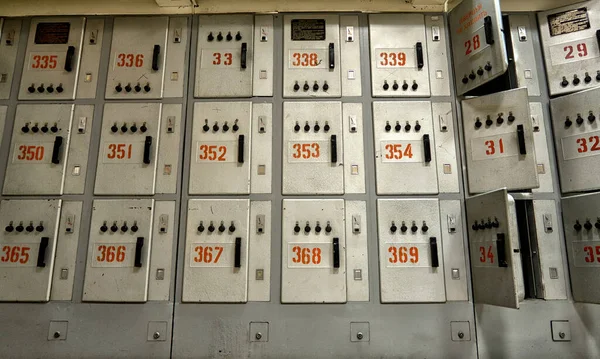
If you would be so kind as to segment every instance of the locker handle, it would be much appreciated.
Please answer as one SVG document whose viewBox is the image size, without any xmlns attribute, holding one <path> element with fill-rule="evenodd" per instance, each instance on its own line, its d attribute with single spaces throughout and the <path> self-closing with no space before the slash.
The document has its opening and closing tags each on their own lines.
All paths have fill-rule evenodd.
<svg viewBox="0 0 600 359">
<path fill-rule="evenodd" d="M 517 128 L 518 142 L 519 148 L 519 152 L 522 156 L 527 154 L 525 140 L 524 128 L 523 125 L 518 125 Z"/>
<path fill-rule="evenodd" d="M 486 42 L 486 44 L 491 45 L 493 45 L 495 41 L 494 40 L 493 36 L 492 19 L 489 15 L 484 18 L 484 27 Z"/>
<path fill-rule="evenodd" d="M 142 267 L 142 251 L 144 244 L 144 237 L 138 237 L 136 243 L 135 255 L 134 262 L 134 266 L 138 268 Z"/>
<path fill-rule="evenodd" d="M 429 134 L 425 134 L 424 136 L 423 134 L 423 140 L 424 152 L 425 162 L 427 163 L 431 162 L 432 158 L 431 157 L 431 150 L 430 139 Z"/>
<path fill-rule="evenodd" d="M 439 267 L 439 261 L 438 252 L 437 241 L 436 237 L 430 237 L 430 241 L 431 259 L 431 265 L 434 269 Z"/>
<path fill-rule="evenodd" d="M 334 43 L 329 43 L 329 69 L 334 69 L 335 67 L 335 54 Z"/>
<path fill-rule="evenodd" d="M 504 233 L 497 233 L 496 245 L 498 260 L 498 266 L 501 267 L 508 267 L 506 256 L 505 241 L 505 237 Z"/>
<path fill-rule="evenodd" d="M 160 49 L 160 45 L 154 45 L 153 51 L 152 64 L 152 70 L 154 71 L 158 71 L 159 69 L 159 63 Z"/>
<path fill-rule="evenodd" d="M 73 66 L 73 58 L 75 54 L 75 47 L 73 46 L 69 46 L 67 50 L 65 63 L 64 70 L 68 72 L 72 72 Z"/>
<path fill-rule="evenodd" d="M 339 243 L 339 238 L 333 238 L 333 267 L 336 268 L 340 268 L 340 262 Z"/>
<path fill-rule="evenodd" d="M 238 150 L 237 161 L 239 164 L 243 164 L 244 162 L 244 151 L 245 135 L 239 135 L 238 138 Z"/>
<path fill-rule="evenodd" d="M 600 29 L 599 29 L 597 30 L 596 31 L 596 37 L 598 44 L 599 48 L 600 46 Z"/>
<path fill-rule="evenodd" d="M 146 164 L 150 164 L 150 156 L 152 141 L 152 136 L 146 136 L 145 143 L 144 141 L 144 146 L 143 163 Z"/>
<path fill-rule="evenodd" d="M 235 248 L 234 267 L 237 268 L 241 268 L 241 237 L 236 237 L 235 244 Z"/>
<path fill-rule="evenodd" d="M 60 152 L 63 142 L 63 137 L 61 136 L 56 136 L 54 142 L 52 155 L 51 162 L 54 164 L 59 164 L 60 162 Z"/>
<path fill-rule="evenodd" d="M 246 69 L 247 67 L 247 42 L 246 44 L 245 42 L 241 44 L 241 60 L 240 65 L 242 69 Z"/>
<path fill-rule="evenodd" d="M 48 245 L 49 239 L 48 237 L 42 237 L 40 243 L 37 260 L 37 267 L 42 267 L 40 268 L 46 267 L 45 258 Z"/>
<path fill-rule="evenodd" d="M 423 49 L 421 41 L 416 43 L 416 47 L 417 61 L 418 69 L 422 69 L 424 66 Z"/>
<path fill-rule="evenodd" d="M 331 163 L 337 163 L 338 159 L 337 156 L 337 136 L 335 135 L 331 135 L 330 139 L 331 151 Z"/>
</svg>

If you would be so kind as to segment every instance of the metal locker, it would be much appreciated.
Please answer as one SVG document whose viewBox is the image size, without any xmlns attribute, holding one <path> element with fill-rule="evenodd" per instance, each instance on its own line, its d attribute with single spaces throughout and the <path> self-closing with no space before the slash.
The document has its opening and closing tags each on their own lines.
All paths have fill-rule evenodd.
<svg viewBox="0 0 600 359">
<path fill-rule="evenodd" d="M 377 187 L 377 194 L 433 194 L 438 193 L 438 183 L 434 135 L 431 103 L 427 101 L 409 102 L 381 102 L 375 101 L 373 105 L 373 116 L 375 151 L 375 160 Z"/>
<path fill-rule="evenodd" d="M 284 198 L 283 202 L 282 245 L 282 264 L 281 303 L 345 303 L 347 299 L 346 257 L 344 200 L 340 199 L 311 200 L 303 199 L 293 200 Z"/>
<path fill-rule="evenodd" d="M 538 13 L 538 20 L 546 67 L 549 90 L 551 96 L 592 88 L 600 84 L 600 29 L 600 4 L 596 1 L 587 1 L 548 11 Z"/>
<path fill-rule="evenodd" d="M 90 133 L 93 114 L 93 106 L 60 104 L 46 105 L 17 105 L 8 164 L 6 169 L 3 194 L 8 195 L 55 195 L 75 193 L 83 193 L 89 149 Z"/>
<path fill-rule="evenodd" d="M 164 84 L 167 47 L 172 45 L 167 43 L 167 38 L 169 23 L 169 16 L 154 16 L 152 17 L 118 17 L 114 19 L 113 33 L 105 98 L 110 99 L 157 99 L 163 97 L 163 85 Z"/>
<path fill-rule="evenodd" d="M 525 293 L 520 252 L 519 236 L 514 199 L 507 192 L 505 188 L 467 198 L 466 203 L 466 209 L 470 248 L 470 258 L 474 297 L 475 303 L 493 305 L 518 309 L 520 302 L 524 300 Z"/>
<path fill-rule="evenodd" d="M 598 179 L 598 166 L 600 162 L 600 130 L 596 116 L 600 116 L 597 110 L 597 103 L 600 96 L 600 87 L 583 91 L 551 100 L 551 110 L 561 189 L 563 193 L 586 191 L 600 189 L 600 183 Z"/>
<path fill-rule="evenodd" d="M 249 217 L 250 201 L 246 199 L 240 200 L 189 200 L 186 235 L 182 297 L 182 302 L 232 302 L 243 303 L 248 301 Z"/>
<path fill-rule="evenodd" d="M 569 266 L 573 299 L 578 302 L 583 302 L 600 304 L 600 290 L 597 285 L 600 272 L 600 193 L 593 193 L 562 198 L 562 212 L 569 261 Z"/>
<path fill-rule="evenodd" d="M 284 48 L 283 61 L 284 65 L 283 78 L 284 89 L 283 96 L 287 98 L 298 97 L 341 97 L 343 92 L 341 88 L 341 77 L 340 62 L 343 57 L 340 54 L 340 34 L 339 27 L 340 19 L 338 15 L 326 14 L 311 15 L 307 14 L 284 15 Z"/>
<path fill-rule="evenodd" d="M 250 190 L 250 178 L 252 139 L 251 125 L 252 107 L 252 102 L 199 102 L 194 104 L 194 115 L 190 169 L 189 194 L 248 194 Z"/>
<path fill-rule="evenodd" d="M 430 302 L 446 302 L 444 267 L 440 226 L 440 208 L 438 199 L 377 199 L 377 205 L 381 299 L 381 303 Z"/>
<path fill-rule="evenodd" d="M 105 104 L 104 109 L 99 154 L 94 191 L 95 195 L 117 195 L 121 194 L 148 195 L 155 193 L 158 148 L 162 135 L 167 136 L 161 125 L 162 104 L 158 103 L 135 103 L 121 104 L 111 103 Z"/>
<path fill-rule="evenodd" d="M 471 90 L 480 86 L 505 73 L 508 68 L 508 60 L 504 37 L 504 31 L 500 8 L 500 0 L 464 0 L 449 13 L 449 22 L 452 45 L 455 78 L 457 94 L 462 95 Z"/>
<path fill-rule="evenodd" d="M 68 17 L 60 18 L 54 17 L 52 18 L 34 18 L 31 23 L 26 54 L 21 81 L 21 85 L 18 98 L 22 100 L 71 100 L 75 98 L 77 81 L 82 50 L 82 44 L 85 21 L 85 17 Z"/>
<path fill-rule="evenodd" d="M 427 97 L 431 95 L 430 86 L 427 45 L 424 14 L 369 14 L 370 49 L 372 82 L 372 93 L 374 97 Z"/>
<path fill-rule="evenodd" d="M 61 205 L 61 200 L 54 199 L 52 200 L 3 200 L 0 204 L 0 219 L 2 228 L 0 234 L 0 285 L 3 289 L 0 293 L 0 301 L 37 302 L 46 302 L 50 300 L 51 285 L 54 266 Z"/>
<path fill-rule="evenodd" d="M 20 33 L 22 20 L 18 19 L 0 19 L 0 52 L 2 55 L 0 58 L 0 99 L 7 99 L 10 97 L 13 77 L 14 76 L 17 51 L 19 47 Z"/>
<path fill-rule="evenodd" d="M 510 32 L 509 31 L 512 47 L 512 55 L 514 59 L 514 70 L 516 77 L 517 87 L 527 87 L 529 96 L 540 96 L 540 81 L 537 69 L 538 62 L 536 59 L 536 54 L 533 42 L 536 34 L 533 30 L 536 25 L 532 23 L 532 19 L 529 13 L 524 14 L 514 14 L 508 15 L 509 20 Z"/>
<path fill-rule="evenodd" d="M 463 119 L 467 165 L 468 184 L 470 193 L 479 193 L 505 187 L 509 190 L 538 188 L 539 183 L 536 158 L 533 140 L 533 130 L 526 87 L 483 96 L 469 99 L 462 101 Z"/>
<path fill-rule="evenodd" d="M 121 200 L 94 200 L 93 204 L 85 275 L 83 287 L 83 301 L 96 302 L 143 302 L 147 301 L 154 207 L 154 199 L 123 199 Z"/>
<path fill-rule="evenodd" d="M 284 102 L 283 107 L 284 116 L 283 121 L 283 194 L 344 194 L 344 163 L 342 117 L 342 104 L 338 102 Z"/>
<path fill-rule="evenodd" d="M 254 15 L 245 14 L 241 15 L 230 15 L 199 15 L 198 44 L 196 65 L 195 98 L 234 97 L 253 97 L 254 35 Z M 272 41 L 267 34 L 264 34 L 264 41 Z"/>
<path fill-rule="evenodd" d="M 530 102 L 530 109 L 533 132 L 533 138 L 535 147 L 535 151 L 537 163 L 537 170 L 540 186 L 531 191 L 535 193 L 554 193 L 554 182 L 553 173 L 555 170 L 555 166 L 551 166 L 550 157 L 550 149 L 548 145 L 548 141 L 546 131 L 546 124 L 547 122 L 544 115 L 544 108 L 542 103 L 534 102 Z"/>
</svg>

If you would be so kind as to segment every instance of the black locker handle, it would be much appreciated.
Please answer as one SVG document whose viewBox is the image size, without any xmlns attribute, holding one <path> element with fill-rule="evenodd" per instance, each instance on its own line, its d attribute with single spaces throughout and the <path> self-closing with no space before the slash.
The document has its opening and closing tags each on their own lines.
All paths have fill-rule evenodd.
<svg viewBox="0 0 600 359">
<path fill-rule="evenodd" d="M 337 152 L 337 136 L 335 135 L 331 135 L 330 139 L 331 153 L 331 163 L 337 163 L 338 159 Z"/>
<path fill-rule="evenodd" d="M 492 19 L 489 15 L 484 18 L 484 27 L 486 42 L 486 44 L 491 45 L 493 45 L 495 41 L 494 42 L 492 23 Z"/>
<path fill-rule="evenodd" d="M 340 259 L 339 242 L 339 238 L 333 238 L 333 267 L 336 268 L 340 268 Z"/>
<path fill-rule="evenodd" d="M 600 46 L 600 29 L 599 29 L 597 30 L 596 31 L 596 37 L 598 44 L 599 48 Z"/>
<path fill-rule="evenodd" d="M 160 45 L 154 45 L 153 51 L 152 64 L 152 70 L 154 71 L 158 71 L 159 69 L 159 65 L 160 49 L 161 49 Z"/>
<path fill-rule="evenodd" d="M 47 237 L 42 237 L 40 243 L 37 260 L 37 267 L 42 267 L 40 268 L 46 267 L 45 259 L 46 255 L 47 248 L 49 243 L 49 238 Z"/>
<path fill-rule="evenodd" d="M 432 159 L 431 154 L 431 147 L 429 134 L 424 134 L 426 135 L 423 135 L 424 157 L 425 162 L 427 163 L 431 162 Z"/>
<path fill-rule="evenodd" d="M 439 267 L 439 261 L 438 252 L 437 241 L 436 237 L 431 237 L 429 238 L 430 242 L 431 260 L 431 265 L 434 269 Z"/>
<path fill-rule="evenodd" d="M 517 128 L 518 142 L 519 148 L 519 152 L 522 156 L 527 154 L 525 141 L 524 126 L 522 125 L 518 125 Z"/>
<path fill-rule="evenodd" d="M 150 164 L 151 160 L 150 160 L 152 141 L 152 136 L 146 136 L 146 138 L 144 144 L 144 148 L 143 163 L 146 164 Z"/>
<path fill-rule="evenodd" d="M 423 48 L 421 41 L 416 43 L 416 47 L 417 61 L 418 69 L 422 69 L 424 67 Z"/>
<path fill-rule="evenodd" d="M 241 56 L 240 65 L 242 69 L 246 69 L 247 67 L 247 42 L 246 44 L 245 42 L 241 44 Z"/>
<path fill-rule="evenodd" d="M 54 164 L 59 164 L 60 162 L 60 154 L 63 142 L 63 137 L 61 136 L 56 136 L 54 142 L 52 155 L 51 162 Z"/>
<path fill-rule="evenodd" d="M 144 244 L 144 237 L 138 237 L 136 243 L 135 255 L 134 262 L 134 266 L 138 268 L 142 267 L 142 252 Z"/>
<path fill-rule="evenodd" d="M 238 138 L 238 148 L 237 161 L 239 164 L 243 164 L 244 162 L 244 149 L 245 139 L 245 135 L 239 135 Z"/>
<path fill-rule="evenodd" d="M 335 52 L 334 43 L 329 43 L 329 69 L 334 69 L 335 67 Z"/>
<path fill-rule="evenodd" d="M 505 237 L 504 233 L 497 233 L 496 245 L 498 261 L 498 266 L 501 267 L 508 267 L 508 265 L 506 255 L 505 241 Z"/>
<path fill-rule="evenodd" d="M 241 237 L 236 237 L 235 244 L 235 248 L 234 267 L 237 268 L 241 268 Z"/>
<path fill-rule="evenodd" d="M 73 66 L 73 60 L 75 53 L 75 47 L 73 46 L 69 46 L 67 50 L 65 63 L 64 70 L 68 72 L 72 72 Z"/>
</svg>

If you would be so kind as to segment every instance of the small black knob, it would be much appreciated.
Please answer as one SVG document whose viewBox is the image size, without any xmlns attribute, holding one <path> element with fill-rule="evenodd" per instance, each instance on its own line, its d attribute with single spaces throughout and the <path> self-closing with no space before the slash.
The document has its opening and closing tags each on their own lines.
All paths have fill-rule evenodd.
<svg viewBox="0 0 600 359">
<path fill-rule="evenodd" d="M 232 222 L 228 229 L 230 233 L 231 233 L 235 232 L 236 228 L 233 222 Z"/>
<path fill-rule="evenodd" d="M 563 77 L 563 79 L 560 84 L 563 87 L 567 87 L 569 85 L 569 81 L 565 78 L 567 77 Z"/>
<path fill-rule="evenodd" d="M 131 227 L 131 231 L 135 233 L 136 232 L 137 232 L 139 228 L 138 228 L 137 224 L 133 223 L 135 224 Z"/>
<path fill-rule="evenodd" d="M 307 234 L 308 233 L 311 231 L 311 228 L 309 224 L 307 223 L 304 228 L 304 230 Z"/>
<path fill-rule="evenodd" d="M 116 124 L 115 123 L 112 127 L 111 125 L 111 130 L 114 134 L 115 133 L 118 131 L 118 128 Z"/>
<path fill-rule="evenodd" d="M 320 233 L 322 229 L 322 228 L 318 222 L 315 227 L 315 231 L 316 233 Z"/>
<path fill-rule="evenodd" d="M 306 81 L 303 87 L 303 89 L 305 92 L 309 90 L 310 87 Z"/>
<path fill-rule="evenodd" d="M 115 91 L 120 93 L 120 91 L 121 93 L 123 89 L 121 84 L 120 83 L 115 86 Z"/>
<path fill-rule="evenodd" d="M 24 226 L 22 224 L 18 224 L 20 225 L 16 226 L 16 231 L 18 232 L 22 232 L 24 230 Z"/>
<path fill-rule="evenodd" d="M 221 223 L 218 229 L 221 233 L 225 231 L 226 228 L 223 223 Z"/>
<path fill-rule="evenodd" d="M 214 36 L 213 36 L 212 32 L 210 32 L 207 37 L 207 41 L 211 42 L 212 41 L 214 40 Z"/>
<path fill-rule="evenodd" d="M 21 129 L 22 132 L 24 133 L 28 133 L 30 129 L 29 130 L 29 125 L 26 123 Z"/>
<path fill-rule="evenodd" d="M 317 132 L 319 132 L 320 128 L 320 125 L 317 123 L 315 123 L 314 127 L 314 131 Z"/>
<path fill-rule="evenodd" d="M 481 230 L 485 229 L 485 225 L 483 221 L 481 221 L 478 226 L 479 229 Z"/>
<path fill-rule="evenodd" d="M 297 222 L 294 228 L 294 232 L 296 233 L 299 233 L 301 229 L 299 225 L 298 224 Z"/>
<path fill-rule="evenodd" d="M 121 227 L 121 231 L 123 232 L 127 232 L 128 228 L 129 230 L 128 226 L 124 223 Z"/>
<path fill-rule="evenodd" d="M 573 82 L 574 85 L 578 85 L 580 83 L 580 79 L 576 76 L 578 75 L 574 75 Z"/>
<path fill-rule="evenodd" d="M 425 224 L 423 224 L 421 229 L 422 231 L 422 232 L 426 233 L 428 231 L 429 227 Z"/>
<path fill-rule="evenodd" d="M 130 127 L 130 131 L 133 133 L 137 132 L 137 128 L 138 129 L 136 125 L 134 124 Z"/>
<path fill-rule="evenodd" d="M 477 128 L 477 129 L 481 127 L 482 125 L 482 123 L 479 118 L 477 118 L 475 124 L 475 128 Z"/>
<path fill-rule="evenodd" d="M 594 226 L 595 226 L 596 229 L 600 229 L 600 218 L 598 218 Z"/>
<path fill-rule="evenodd" d="M 319 90 L 319 86 L 318 83 L 315 82 L 313 86 L 313 91 L 317 91 Z"/>
<path fill-rule="evenodd" d="M 43 93 L 45 90 L 44 86 L 42 85 L 44 84 L 40 85 L 37 89 L 37 90 L 39 93 Z"/>
<path fill-rule="evenodd" d="M 397 231 L 397 225 L 396 227 L 395 223 L 392 222 L 392 225 L 390 226 L 390 230 L 393 234 L 394 233 Z"/>
<path fill-rule="evenodd" d="M 242 37 L 240 32 L 238 31 L 235 38 L 237 42 L 238 41 L 241 41 Z"/>
<path fill-rule="evenodd" d="M 54 124 L 50 129 L 51 132 L 54 133 L 58 132 L 58 129 L 57 124 Z"/>
<path fill-rule="evenodd" d="M 35 230 L 38 232 L 42 232 L 44 231 L 44 227 L 41 223 L 37 226 L 36 226 Z"/>
<path fill-rule="evenodd" d="M 217 36 L 217 41 L 222 41 L 223 39 L 222 33 L 220 31 Z"/>
<path fill-rule="evenodd" d="M 123 124 L 121 127 L 121 131 L 124 133 L 126 133 L 128 129 L 129 128 L 125 125 L 127 124 Z"/>
<path fill-rule="evenodd" d="M 64 90 L 61 83 L 60 85 L 59 83 L 59 86 L 57 86 L 56 90 L 58 93 L 62 93 Z"/>
<path fill-rule="evenodd" d="M 205 228 L 202 222 L 201 222 L 199 226 L 197 227 L 197 231 L 201 233 L 205 230 Z"/>
<path fill-rule="evenodd" d="M 414 83 L 413 81 L 412 90 L 415 91 L 418 89 L 418 85 L 416 81 Z"/>
<path fill-rule="evenodd" d="M 118 226 L 115 224 L 117 223 L 113 224 L 110 228 L 112 232 L 117 232 L 118 230 Z"/>
<path fill-rule="evenodd" d="M 384 82 L 383 87 L 383 88 L 386 92 L 389 88 L 389 84 L 386 82 Z"/>
<path fill-rule="evenodd" d="M 498 228 L 499 226 L 499 222 L 497 218 L 495 218 L 495 219 L 492 223 L 492 227 L 494 228 Z"/>
<path fill-rule="evenodd" d="M 591 123 L 595 121 L 596 118 L 593 113 L 590 113 L 588 117 L 588 121 Z"/>
<path fill-rule="evenodd" d="M 408 132 L 409 131 L 410 131 L 412 126 L 407 122 L 404 127 L 404 130 Z"/>
<path fill-rule="evenodd" d="M 405 233 L 408 229 L 404 222 L 403 222 L 400 228 L 401 232 Z"/>
<path fill-rule="evenodd" d="M 142 88 L 141 87 L 139 83 L 134 87 L 134 89 L 136 93 L 140 92 Z"/>
<path fill-rule="evenodd" d="M 478 230 L 478 226 L 476 221 L 472 226 L 472 228 L 475 232 L 476 231 Z"/>
<path fill-rule="evenodd" d="M 504 120 L 502 116 L 498 116 L 496 120 L 497 124 L 500 125 L 504 122 Z"/>
<path fill-rule="evenodd" d="M 31 224 L 30 224 L 26 227 L 26 231 L 29 232 L 33 232 L 34 230 L 34 226 Z"/>
<path fill-rule="evenodd" d="M 328 91 L 329 87 L 328 83 L 325 81 L 322 88 L 324 92 Z"/>
<path fill-rule="evenodd" d="M 493 123 L 493 119 L 492 121 L 491 117 L 488 116 L 485 122 L 486 126 L 491 126 Z"/>
<path fill-rule="evenodd" d="M 411 227 L 411 231 L 414 233 L 417 232 L 418 228 L 416 225 L 417 224 L 413 224 Z"/>
<path fill-rule="evenodd" d="M 482 67 L 479 67 L 478 71 L 477 69 L 477 75 L 482 76 L 483 76 L 484 72 L 483 68 Z"/>
<path fill-rule="evenodd" d="M 39 128 L 37 124 L 35 124 L 31 129 L 31 130 L 33 133 L 37 133 L 39 132 Z"/>
<path fill-rule="evenodd" d="M 402 87 L 403 91 L 406 91 L 408 88 L 408 84 L 405 82 L 404 82 Z"/>
<path fill-rule="evenodd" d="M 147 127 L 145 122 L 140 128 L 140 130 L 143 134 L 144 133 L 147 131 Z"/>
<path fill-rule="evenodd" d="M 217 132 L 219 129 L 218 123 L 215 122 L 215 123 L 212 128 L 213 130 L 213 131 Z"/>
<path fill-rule="evenodd" d="M 308 132 L 310 129 L 310 125 L 307 123 L 306 123 L 303 129 L 304 129 L 305 132 Z"/>
<path fill-rule="evenodd" d="M 125 86 L 125 91 L 127 92 L 131 92 L 132 88 L 130 84 L 129 84 Z"/>
<path fill-rule="evenodd" d="M 582 225 L 580 224 L 578 220 L 576 220 L 576 224 L 575 222 L 574 228 L 576 231 L 580 231 L 582 229 Z"/>
<path fill-rule="evenodd" d="M 476 79 L 476 76 L 474 72 L 472 71 L 469 75 L 469 79 L 474 80 Z"/>
<path fill-rule="evenodd" d="M 326 233 L 330 233 L 332 230 L 332 228 L 328 222 L 325 229 Z"/>
<path fill-rule="evenodd" d="M 394 128 L 396 132 L 397 132 L 401 131 L 402 127 L 399 123 L 400 122 L 396 122 L 396 124 Z"/>
<path fill-rule="evenodd" d="M 208 230 L 210 233 L 214 232 L 215 228 L 213 224 L 211 223 L 213 222 L 211 222 L 208 228 Z"/>
<path fill-rule="evenodd" d="M 467 84 L 469 80 L 467 76 L 465 75 L 462 80 L 463 85 L 464 84 Z"/>
<path fill-rule="evenodd" d="M 233 132 L 237 132 L 239 129 L 239 127 L 237 123 L 237 119 L 234 123 L 233 127 L 232 128 Z"/>
<path fill-rule="evenodd" d="M 294 127 L 294 131 L 297 132 L 300 130 L 300 126 L 297 122 L 296 125 Z"/>
<path fill-rule="evenodd" d="M 204 133 L 205 132 L 209 131 L 210 128 L 207 123 L 205 123 L 202 128 L 203 128 Z"/>
<path fill-rule="evenodd" d="M 30 93 L 34 93 L 35 91 L 35 87 L 32 83 L 32 85 L 28 87 L 28 92 Z"/>
<path fill-rule="evenodd" d="M 146 92 L 150 92 L 151 90 L 151 88 L 148 82 L 144 87 L 144 91 Z"/>
<path fill-rule="evenodd" d="M 420 131 L 421 127 L 421 125 L 417 122 L 415 126 L 415 131 L 418 132 Z"/>
<path fill-rule="evenodd" d="M 490 62 L 488 62 L 484 67 L 487 72 L 488 70 L 488 72 L 492 70 L 492 66 Z"/>
<path fill-rule="evenodd" d="M 300 88 L 299 84 L 297 82 L 295 83 L 293 88 L 296 93 Z"/>
<path fill-rule="evenodd" d="M 385 131 L 388 132 L 391 130 L 391 126 L 388 121 L 385 126 Z"/>
<path fill-rule="evenodd" d="M 50 85 L 46 88 L 46 90 L 48 93 L 52 93 L 54 92 L 54 88 L 52 84 Z"/>
<path fill-rule="evenodd" d="M 516 117 L 512 114 L 509 114 L 508 119 L 508 120 L 510 123 L 514 122 L 515 118 Z"/>
<path fill-rule="evenodd" d="M 393 86 L 392 87 L 393 90 L 395 91 L 399 89 L 399 86 L 397 82 L 394 82 Z"/>
<path fill-rule="evenodd" d="M 106 224 L 104 224 L 100 227 L 100 231 L 102 232 L 106 232 L 108 230 L 108 226 L 107 228 Z"/>
<path fill-rule="evenodd" d="M 488 220 L 484 225 L 486 229 L 491 229 L 492 227 L 492 223 L 490 219 L 488 219 Z"/>
<path fill-rule="evenodd" d="M 324 131 L 327 132 L 330 130 L 330 127 L 328 123 L 326 123 L 324 127 Z"/>
<path fill-rule="evenodd" d="M 572 124 L 572 122 L 569 117 L 566 117 L 565 122 L 565 127 L 567 127 L 567 128 L 571 126 Z"/>
<path fill-rule="evenodd" d="M 586 72 L 584 79 L 585 83 L 590 83 L 592 80 L 591 75 L 590 77 L 589 73 Z"/>
<path fill-rule="evenodd" d="M 9 225 L 5 227 L 5 231 L 10 233 L 11 232 L 15 229 L 14 228 L 12 224 L 9 224 Z"/>
<path fill-rule="evenodd" d="M 48 128 L 47 124 L 44 124 L 41 128 L 41 132 L 43 133 L 47 133 L 49 129 Z"/>
<path fill-rule="evenodd" d="M 228 32 L 227 36 L 226 34 L 226 39 L 227 41 L 231 41 L 233 39 L 233 35 L 232 37 L 231 32 Z"/>
<path fill-rule="evenodd" d="M 226 122 L 223 126 L 223 131 L 226 132 L 229 130 L 229 126 Z"/>
<path fill-rule="evenodd" d="M 584 225 L 584 228 L 589 231 L 589 229 L 590 231 L 593 227 L 590 221 L 588 220 L 587 219 Z"/>
<path fill-rule="evenodd" d="M 577 114 L 576 122 L 578 126 L 579 125 L 583 124 L 584 120 L 581 116 L 580 114 Z"/>
</svg>

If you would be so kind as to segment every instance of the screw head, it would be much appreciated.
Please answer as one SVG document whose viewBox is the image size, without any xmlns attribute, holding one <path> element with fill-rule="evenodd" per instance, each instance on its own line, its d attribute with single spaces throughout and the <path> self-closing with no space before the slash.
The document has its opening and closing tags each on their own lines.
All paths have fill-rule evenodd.
<svg viewBox="0 0 600 359">
<path fill-rule="evenodd" d="M 564 332 L 559 332 L 559 337 L 562 339 L 564 339 L 566 335 L 565 334 Z"/>
<path fill-rule="evenodd" d="M 54 331 L 53 337 L 55 338 L 59 338 L 61 335 L 62 334 L 58 331 L 56 331 L 55 333 Z"/>
<path fill-rule="evenodd" d="M 158 331 L 154 333 L 153 336 L 154 339 L 158 339 L 160 338 L 160 334 Z"/>
<path fill-rule="evenodd" d="M 362 332 L 358 332 L 356 335 L 356 336 L 358 340 L 362 340 L 364 337 L 363 333 Z"/>
<path fill-rule="evenodd" d="M 461 331 L 459 331 L 458 334 L 457 334 L 460 339 L 463 339 L 464 337 L 464 333 Z"/>
<path fill-rule="evenodd" d="M 255 336 L 256 340 L 260 340 L 262 337 L 262 333 L 258 332 L 255 334 Z"/>
</svg>

